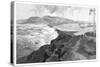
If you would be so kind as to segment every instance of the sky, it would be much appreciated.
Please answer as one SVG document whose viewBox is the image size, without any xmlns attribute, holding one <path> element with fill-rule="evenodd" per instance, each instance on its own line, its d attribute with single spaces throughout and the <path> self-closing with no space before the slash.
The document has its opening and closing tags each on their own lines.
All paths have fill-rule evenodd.
<svg viewBox="0 0 100 67">
<path fill-rule="evenodd" d="M 48 15 L 52 16 L 56 16 L 70 19 L 77 21 L 84 21 L 92 23 L 94 22 L 94 12 L 92 12 L 93 8 L 80 7 L 70 6 L 66 6 L 54 5 L 50 5 L 36 4 L 30 4 L 20 3 L 16 3 L 16 18 L 17 20 L 22 19 L 26 19 L 33 16 L 39 16 L 40 17 Z"/>
</svg>

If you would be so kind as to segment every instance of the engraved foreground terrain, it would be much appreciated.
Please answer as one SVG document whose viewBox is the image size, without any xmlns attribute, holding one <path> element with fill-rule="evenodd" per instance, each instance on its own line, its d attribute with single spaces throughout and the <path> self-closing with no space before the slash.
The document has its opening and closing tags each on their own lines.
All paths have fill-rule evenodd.
<svg viewBox="0 0 100 67">
<path fill-rule="evenodd" d="M 54 16 L 45 16 L 43 17 L 31 17 L 27 19 L 21 20 L 17 20 L 17 44 L 16 42 L 17 48 L 17 62 L 18 64 L 23 63 L 29 63 L 46 62 L 65 61 L 69 61 L 82 60 L 96 59 L 96 29 L 95 23 L 86 22 L 82 21 L 74 21 L 70 19 L 63 18 Z"/>
</svg>

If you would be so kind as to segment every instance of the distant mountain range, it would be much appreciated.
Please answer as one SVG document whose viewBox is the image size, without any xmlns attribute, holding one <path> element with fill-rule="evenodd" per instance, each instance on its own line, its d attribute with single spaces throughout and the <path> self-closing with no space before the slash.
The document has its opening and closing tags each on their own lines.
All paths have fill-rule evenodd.
<svg viewBox="0 0 100 67">
<path fill-rule="evenodd" d="M 74 21 L 70 19 L 60 17 L 52 16 L 44 16 L 42 17 L 31 17 L 27 19 L 21 20 L 17 20 L 17 23 L 25 24 L 29 23 L 27 24 L 40 23 L 44 23 L 49 25 L 50 26 L 54 26 L 62 24 L 75 23 L 83 24 L 81 23 L 85 24 L 83 23 L 88 23 L 90 22 L 78 21 Z"/>
</svg>

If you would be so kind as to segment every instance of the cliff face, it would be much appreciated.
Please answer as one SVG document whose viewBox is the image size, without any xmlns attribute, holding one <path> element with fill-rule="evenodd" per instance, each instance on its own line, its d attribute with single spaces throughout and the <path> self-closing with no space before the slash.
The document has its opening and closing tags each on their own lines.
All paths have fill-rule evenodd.
<svg viewBox="0 0 100 67">
<path fill-rule="evenodd" d="M 95 59 L 96 57 L 96 49 L 95 36 L 91 35 L 92 34 L 89 34 L 93 32 L 89 32 L 83 35 L 75 36 L 70 35 L 63 31 L 57 30 L 55 31 L 57 31 L 59 35 L 56 39 L 52 40 L 50 45 L 46 45 L 42 46 L 39 50 L 35 51 L 34 51 L 30 54 L 27 56 L 25 56 L 21 58 L 17 59 L 17 63 L 29 63 L 44 62 L 48 62 L 63 61 L 79 60 L 90 59 Z"/>
</svg>

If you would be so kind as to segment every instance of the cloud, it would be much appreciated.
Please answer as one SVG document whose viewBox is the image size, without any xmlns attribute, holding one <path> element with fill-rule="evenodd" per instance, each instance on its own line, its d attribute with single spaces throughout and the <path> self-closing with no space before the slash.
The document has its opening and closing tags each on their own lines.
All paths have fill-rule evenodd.
<svg viewBox="0 0 100 67">
<path fill-rule="evenodd" d="M 55 16 L 67 18 L 77 21 L 84 21 L 93 22 L 94 18 L 93 12 L 91 15 L 89 14 L 90 8 L 79 7 L 65 6 L 61 6 L 57 5 L 59 6 L 55 5 L 43 5 L 39 4 L 41 5 L 37 4 L 29 4 L 17 3 L 16 6 L 16 18 L 19 19 L 24 19 L 28 18 L 32 16 L 39 16 L 40 17 L 48 15 L 53 16 Z"/>
</svg>

